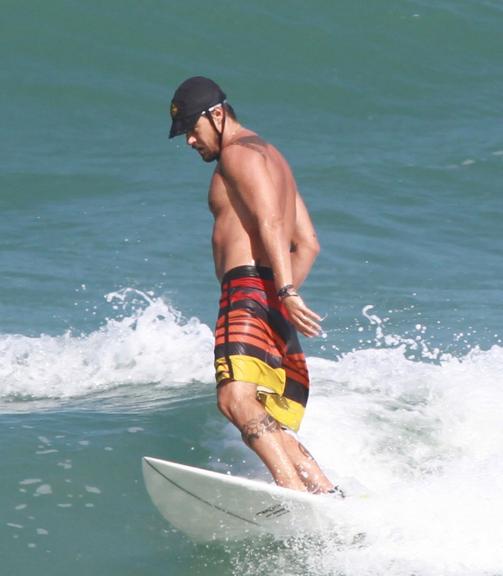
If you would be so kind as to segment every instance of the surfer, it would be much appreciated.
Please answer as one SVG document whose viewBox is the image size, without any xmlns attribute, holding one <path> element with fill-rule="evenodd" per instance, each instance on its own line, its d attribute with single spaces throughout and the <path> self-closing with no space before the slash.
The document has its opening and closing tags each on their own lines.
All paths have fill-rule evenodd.
<svg viewBox="0 0 503 576">
<path fill-rule="evenodd" d="M 297 331 L 310 338 L 320 333 L 320 317 L 305 304 L 298 292 L 320 250 L 315 230 L 288 163 L 276 148 L 239 123 L 234 111 L 220 87 L 207 77 L 191 77 L 178 87 L 171 102 L 172 123 L 169 138 L 185 134 L 187 144 L 197 151 L 205 162 L 217 162 L 211 179 L 208 201 L 214 217 L 212 241 L 216 274 L 222 285 L 222 290 L 215 339 L 215 362 L 218 408 L 240 430 L 243 440 L 265 463 L 277 484 L 289 488 L 317 493 L 339 491 L 325 475 L 309 452 L 291 433 L 298 430 L 308 398 L 309 380 L 305 359 L 298 340 Z"/>
</svg>

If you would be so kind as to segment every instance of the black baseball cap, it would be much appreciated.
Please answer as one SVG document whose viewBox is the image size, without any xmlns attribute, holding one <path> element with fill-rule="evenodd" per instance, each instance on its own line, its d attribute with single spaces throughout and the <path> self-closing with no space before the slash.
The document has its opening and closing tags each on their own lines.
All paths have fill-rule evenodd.
<svg viewBox="0 0 503 576">
<path fill-rule="evenodd" d="M 202 113 L 206 112 L 212 107 L 222 103 L 226 100 L 226 95 L 217 84 L 210 79 L 200 76 L 195 76 L 184 81 L 176 90 L 172 100 L 170 110 L 172 121 L 169 137 L 170 138 L 183 134 L 192 129 Z"/>
</svg>

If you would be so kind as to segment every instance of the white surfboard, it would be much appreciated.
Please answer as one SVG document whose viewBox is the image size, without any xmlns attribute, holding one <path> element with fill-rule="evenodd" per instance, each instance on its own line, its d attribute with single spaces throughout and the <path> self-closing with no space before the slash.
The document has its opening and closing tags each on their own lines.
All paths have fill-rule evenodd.
<svg viewBox="0 0 503 576">
<path fill-rule="evenodd" d="M 148 457 L 143 457 L 143 474 L 148 493 L 161 514 L 176 528 L 197 542 L 217 540 L 239 540 L 263 534 L 270 534 L 278 538 L 285 538 L 307 532 L 312 533 L 334 529 L 337 507 L 344 501 L 331 495 L 315 495 L 295 491 L 259 481 L 242 478 Z"/>
</svg>

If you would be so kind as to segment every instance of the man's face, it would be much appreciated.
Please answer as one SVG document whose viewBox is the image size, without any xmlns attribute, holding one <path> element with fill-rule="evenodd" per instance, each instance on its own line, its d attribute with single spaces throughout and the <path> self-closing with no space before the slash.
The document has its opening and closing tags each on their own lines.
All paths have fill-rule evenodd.
<svg viewBox="0 0 503 576">
<path fill-rule="evenodd" d="M 205 162 L 211 162 L 218 159 L 220 151 L 218 137 L 216 132 L 207 117 L 203 115 L 198 120 L 192 129 L 186 133 L 186 140 L 187 144 L 197 151 Z"/>
</svg>

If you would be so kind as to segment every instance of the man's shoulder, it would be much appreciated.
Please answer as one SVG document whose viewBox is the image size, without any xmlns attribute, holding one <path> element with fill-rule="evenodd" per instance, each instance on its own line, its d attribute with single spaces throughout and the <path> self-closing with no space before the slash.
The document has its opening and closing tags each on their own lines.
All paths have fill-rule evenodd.
<svg viewBox="0 0 503 576">
<path fill-rule="evenodd" d="M 249 151 L 263 153 L 269 145 L 264 139 L 250 129 L 243 127 L 233 136 L 231 138 L 229 143 L 224 148 L 223 153 L 227 150 L 240 151 L 244 152 Z"/>
<path fill-rule="evenodd" d="M 231 170 L 247 167 L 256 163 L 263 163 L 269 153 L 267 149 L 268 143 L 258 136 L 254 135 L 245 135 L 228 144 L 221 152 L 219 165 L 221 170 L 225 171 Z"/>
</svg>

